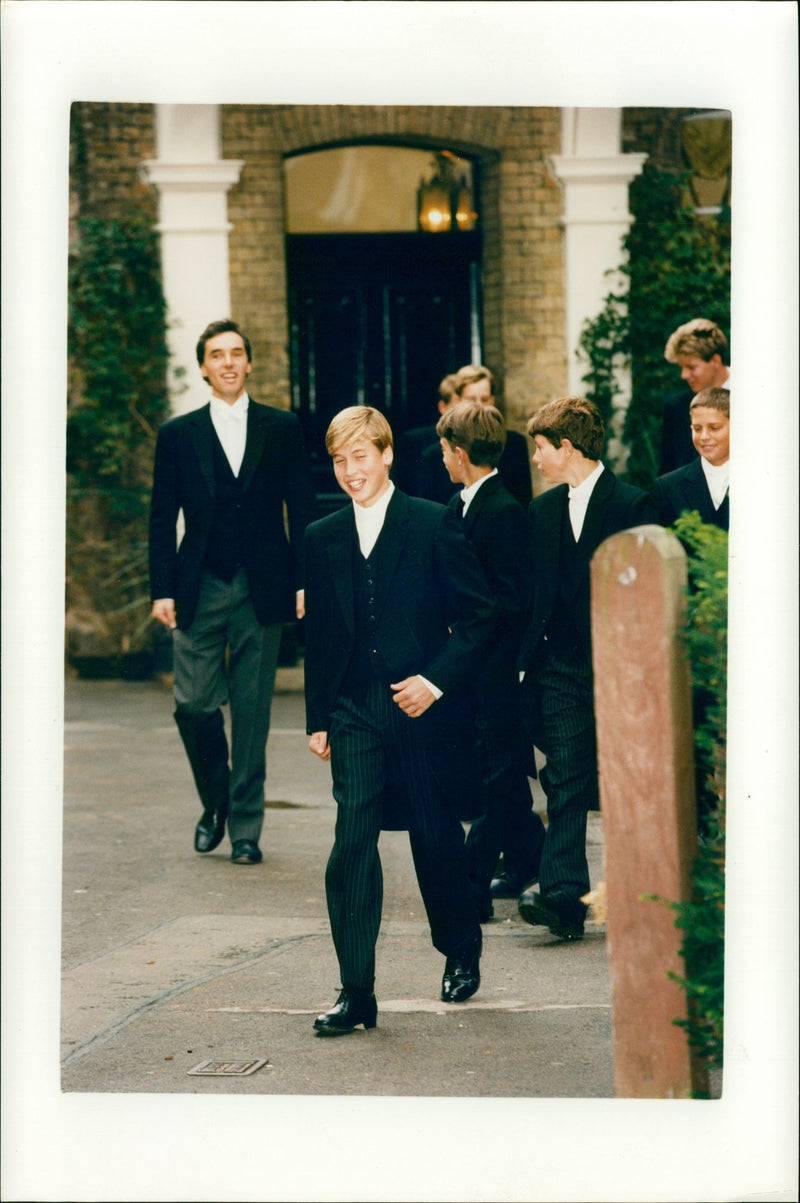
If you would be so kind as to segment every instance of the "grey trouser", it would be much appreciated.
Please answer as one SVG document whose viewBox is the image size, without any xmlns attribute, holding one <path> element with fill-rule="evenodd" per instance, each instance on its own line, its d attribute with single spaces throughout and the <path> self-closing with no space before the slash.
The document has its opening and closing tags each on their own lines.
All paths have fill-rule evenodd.
<svg viewBox="0 0 800 1203">
<path fill-rule="evenodd" d="M 231 721 L 231 767 L 228 830 L 231 841 L 242 840 L 258 841 L 263 823 L 266 750 L 272 698 L 283 624 L 260 625 L 251 603 L 245 571 L 239 569 L 230 584 L 207 572 L 203 575 L 195 618 L 188 629 L 173 631 L 174 694 L 177 714 L 202 719 L 216 712 L 229 700 Z"/>
</svg>

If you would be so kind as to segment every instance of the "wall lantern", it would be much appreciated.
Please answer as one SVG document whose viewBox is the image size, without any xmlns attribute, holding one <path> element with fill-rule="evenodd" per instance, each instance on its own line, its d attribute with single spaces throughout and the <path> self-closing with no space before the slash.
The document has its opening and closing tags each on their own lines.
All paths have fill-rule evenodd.
<svg viewBox="0 0 800 1203">
<path fill-rule="evenodd" d="M 437 151 L 432 161 L 433 173 L 428 180 L 422 179 L 417 192 L 418 229 L 427 232 L 444 232 L 452 230 L 472 230 L 478 218 L 473 206 L 471 182 L 462 162 L 457 156 L 448 151 Z"/>
</svg>

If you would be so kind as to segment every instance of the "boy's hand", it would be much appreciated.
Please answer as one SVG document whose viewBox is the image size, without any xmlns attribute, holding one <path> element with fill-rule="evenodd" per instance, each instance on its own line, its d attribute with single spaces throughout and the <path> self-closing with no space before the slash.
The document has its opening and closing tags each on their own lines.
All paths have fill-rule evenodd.
<svg viewBox="0 0 800 1203">
<path fill-rule="evenodd" d="M 326 731 L 312 733 L 309 743 L 309 750 L 324 761 L 329 761 L 331 753 Z"/>
<path fill-rule="evenodd" d="M 419 717 L 432 705 L 436 698 L 419 676 L 414 676 L 389 686 L 394 692 L 394 700 L 409 717 Z"/>
</svg>

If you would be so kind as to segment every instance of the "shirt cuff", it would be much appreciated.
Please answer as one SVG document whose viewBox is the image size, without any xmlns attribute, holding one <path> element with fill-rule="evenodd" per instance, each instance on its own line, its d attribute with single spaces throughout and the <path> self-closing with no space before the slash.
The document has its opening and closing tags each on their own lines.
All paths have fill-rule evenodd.
<svg viewBox="0 0 800 1203">
<path fill-rule="evenodd" d="M 443 691 L 441 690 L 426 678 L 420 674 L 418 674 L 419 678 L 431 692 L 434 696 L 436 700 L 440 699 L 443 695 Z"/>
</svg>

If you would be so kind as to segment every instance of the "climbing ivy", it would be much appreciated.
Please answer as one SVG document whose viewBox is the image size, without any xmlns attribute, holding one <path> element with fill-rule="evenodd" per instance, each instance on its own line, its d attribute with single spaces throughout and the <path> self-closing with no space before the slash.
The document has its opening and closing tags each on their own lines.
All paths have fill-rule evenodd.
<svg viewBox="0 0 800 1203">
<path fill-rule="evenodd" d="M 147 520 L 156 429 L 168 412 L 166 310 L 161 283 L 158 237 L 151 224 L 136 214 L 124 220 L 88 218 L 78 223 L 69 263 L 67 455 L 67 602 L 103 633 L 104 646 L 126 651 L 142 642 L 148 627 L 149 608 L 146 564 Z"/>
<path fill-rule="evenodd" d="M 694 701 L 696 780 L 699 821 L 698 851 L 693 865 L 691 897 L 682 901 L 665 900 L 675 913 L 675 926 L 683 932 L 681 949 L 686 975 L 669 974 L 686 992 L 689 1018 L 674 1021 L 686 1030 L 688 1042 L 707 1069 L 722 1069 L 724 1016 L 725 840 L 727 702 L 728 534 L 715 526 L 703 523 L 697 513 L 684 513 L 671 528 L 686 548 L 689 580 L 686 629 Z"/>
<path fill-rule="evenodd" d="M 619 388 L 615 375 L 616 364 L 631 369 L 632 395 L 623 431 L 623 443 L 630 454 L 623 472 L 630 482 L 648 488 L 657 473 L 662 409 L 665 398 L 681 387 L 677 368 L 664 359 L 664 345 L 674 329 L 698 315 L 716 321 L 728 335 L 730 324 L 731 217 L 729 208 L 716 215 L 698 215 L 687 201 L 688 176 L 671 173 L 647 164 L 630 188 L 630 206 L 634 220 L 623 242 L 624 260 L 617 270 L 609 273 L 610 290 L 598 315 L 584 324 L 579 345 L 588 365 L 584 378 L 588 398 L 596 402 L 608 423 Z"/>
</svg>

